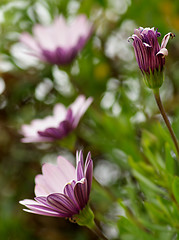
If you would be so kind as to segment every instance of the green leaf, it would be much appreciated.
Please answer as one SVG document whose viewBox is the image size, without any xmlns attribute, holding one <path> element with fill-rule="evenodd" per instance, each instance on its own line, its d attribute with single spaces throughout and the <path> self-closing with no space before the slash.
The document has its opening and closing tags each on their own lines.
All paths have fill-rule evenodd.
<svg viewBox="0 0 179 240">
<path fill-rule="evenodd" d="M 135 170 L 133 172 L 136 178 L 141 182 L 147 187 L 153 191 L 161 194 L 162 194 L 166 193 L 160 188 L 152 182 L 147 178 L 140 173 Z"/>
<path fill-rule="evenodd" d="M 167 172 L 173 175 L 174 175 L 175 171 L 175 163 L 173 157 L 171 155 L 171 151 L 170 147 L 168 143 L 166 143 L 165 146 L 165 154 L 166 168 Z"/>
<path fill-rule="evenodd" d="M 172 190 L 175 198 L 178 204 L 179 204 L 179 177 L 176 176 L 173 181 L 172 186 Z"/>
</svg>

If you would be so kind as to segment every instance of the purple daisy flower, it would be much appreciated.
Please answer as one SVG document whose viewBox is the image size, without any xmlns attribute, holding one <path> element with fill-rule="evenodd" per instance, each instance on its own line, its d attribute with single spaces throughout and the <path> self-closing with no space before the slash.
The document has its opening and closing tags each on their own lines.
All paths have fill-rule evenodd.
<svg viewBox="0 0 179 240">
<path fill-rule="evenodd" d="M 146 79 L 146 84 L 151 88 L 157 88 L 161 86 L 163 82 L 163 69 L 165 62 L 165 58 L 168 54 L 168 49 L 167 51 L 166 46 L 168 42 L 170 37 L 174 37 L 174 33 L 169 33 L 165 35 L 160 46 L 157 38 L 161 35 L 158 31 L 153 28 L 144 28 L 140 27 L 137 29 L 135 29 L 134 34 L 129 39 L 133 39 L 133 45 L 137 62 L 138 62 L 139 67 L 143 74 Z"/>
<path fill-rule="evenodd" d="M 89 38 L 92 32 L 92 25 L 87 19 L 85 15 L 79 15 L 71 24 L 67 24 L 62 14 L 60 17 L 56 18 L 54 22 L 49 26 L 43 26 L 38 24 L 34 26 L 32 31 L 34 36 L 33 38 L 29 33 L 23 33 L 20 37 L 20 41 L 26 45 L 32 50 L 31 54 L 37 57 L 41 60 L 52 64 L 63 65 L 69 64 L 75 58 L 79 51 L 81 51 L 85 44 Z"/>
<path fill-rule="evenodd" d="M 76 168 L 67 160 L 63 157 L 59 156 L 57 160 L 57 166 L 46 162 L 42 167 L 42 174 L 36 176 L 35 181 L 35 200 L 26 199 L 19 202 L 24 205 L 29 209 L 23 209 L 26 211 L 32 213 L 49 216 L 62 217 L 66 217 L 70 218 L 75 215 L 80 213 L 81 210 L 87 205 L 89 198 L 91 188 L 93 172 L 93 163 L 90 152 L 87 154 L 85 165 L 84 164 L 82 151 L 76 153 Z"/>
<path fill-rule="evenodd" d="M 36 119 L 31 122 L 30 125 L 22 125 L 21 129 L 21 133 L 25 136 L 22 138 L 22 142 L 26 143 L 33 142 L 44 142 L 58 140 L 63 138 L 76 128 L 81 118 L 88 108 L 92 102 L 93 100 L 91 97 L 87 99 L 82 95 L 80 95 L 66 110 L 65 106 L 62 104 L 56 104 L 53 111 L 53 115 L 47 117 L 43 119 Z"/>
</svg>

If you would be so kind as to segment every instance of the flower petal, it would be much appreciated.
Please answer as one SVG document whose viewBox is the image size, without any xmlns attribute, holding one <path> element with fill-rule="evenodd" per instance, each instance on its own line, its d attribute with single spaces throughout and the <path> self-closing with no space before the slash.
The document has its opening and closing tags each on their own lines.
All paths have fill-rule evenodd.
<svg viewBox="0 0 179 240">
<path fill-rule="evenodd" d="M 47 183 L 44 176 L 42 174 L 38 174 L 35 178 L 35 195 L 38 196 L 46 196 L 52 193 L 53 191 L 54 193 L 54 191 L 48 183 L 47 185 Z"/>
<path fill-rule="evenodd" d="M 55 194 L 50 194 L 47 198 L 48 203 L 53 207 L 57 208 L 62 212 L 68 216 L 73 216 L 73 215 L 78 213 L 79 211 L 70 199 L 70 198 L 63 194 L 57 193 L 53 193 Z"/>
<path fill-rule="evenodd" d="M 93 174 L 93 160 L 92 162 L 90 151 L 87 156 L 87 157 L 85 165 L 85 177 L 87 180 L 87 195 L 89 199 L 89 196 L 91 189 Z"/>
<path fill-rule="evenodd" d="M 20 37 L 20 41 L 25 44 L 35 52 L 33 53 L 37 53 L 34 55 L 39 56 L 40 54 L 40 52 L 39 47 L 37 43 L 34 39 L 29 33 L 25 32 L 26 33 L 22 33 Z"/>
<path fill-rule="evenodd" d="M 146 67 L 147 66 L 148 66 L 147 50 L 147 47 L 143 44 L 142 40 L 137 37 L 135 37 L 133 42 L 134 50 L 136 58 L 137 61 L 140 69 L 143 70 L 147 70 Z"/>
<path fill-rule="evenodd" d="M 75 101 L 72 105 L 70 105 L 71 108 L 73 113 L 74 119 L 74 120 L 73 124 L 74 128 L 78 125 L 79 121 L 86 111 L 92 102 L 93 101 L 93 97 L 92 99 L 91 97 L 86 100 L 84 96 L 82 95 L 80 95 Z"/>
<path fill-rule="evenodd" d="M 55 119 L 59 122 L 63 121 L 64 120 L 65 120 L 67 112 L 67 110 L 63 104 L 59 103 L 58 103 L 54 106 L 53 110 L 53 114 Z"/>
<path fill-rule="evenodd" d="M 172 33 L 170 32 L 167 34 L 166 34 L 162 40 L 161 46 L 161 50 L 162 48 L 166 48 L 168 42 L 171 36 L 171 38 L 175 37 L 176 36 Z"/>
<path fill-rule="evenodd" d="M 76 172 L 75 167 L 67 160 L 63 157 L 59 156 L 57 160 L 58 167 L 60 171 L 60 175 L 67 181 L 64 182 L 66 183 L 62 185 L 65 186 L 65 185 L 73 180 L 76 180 L 76 174 L 75 174 Z"/>
<path fill-rule="evenodd" d="M 39 46 L 41 49 L 45 49 L 53 51 L 56 47 L 54 43 L 54 38 L 56 37 L 56 33 L 57 32 L 53 31 L 53 25 L 51 26 L 43 26 L 39 24 L 36 24 L 33 29 L 33 31 L 35 38 L 39 45 Z"/>
<path fill-rule="evenodd" d="M 61 157 L 58 157 L 57 163 L 59 164 L 57 166 L 49 163 L 45 163 L 42 167 L 42 171 L 43 175 L 38 175 L 38 177 L 34 180 L 36 180 L 36 184 L 37 186 L 40 185 L 43 189 L 45 186 L 45 191 L 48 191 L 48 194 L 56 192 L 58 192 L 62 193 L 63 191 L 64 186 L 73 179 L 73 176 L 75 176 L 75 169 L 71 163 L 70 163 L 65 159 Z M 70 174 L 68 176 L 67 172 L 68 170 Z M 61 167 L 59 163 L 59 159 L 61 164 Z"/>
<path fill-rule="evenodd" d="M 48 128 L 43 131 L 38 131 L 38 134 L 42 137 L 49 138 L 54 140 L 57 139 L 61 139 L 65 137 L 67 135 L 73 130 L 72 125 L 72 124 L 65 120 L 66 121 L 62 121 L 59 125 L 60 126 L 56 128 L 50 127 L 52 128 Z"/>
<path fill-rule="evenodd" d="M 160 50 L 156 55 L 156 56 L 161 55 L 163 56 L 161 57 L 164 57 L 168 55 L 168 50 L 165 48 L 161 48 Z"/>
<path fill-rule="evenodd" d="M 80 209 L 80 207 L 77 201 L 76 200 L 75 196 L 74 195 L 74 188 L 76 183 L 77 182 L 73 181 L 72 182 L 67 184 L 64 189 L 64 194 L 68 196 L 74 204 L 79 211 Z"/>
<path fill-rule="evenodd" d="M 74 190 L 74 194 L 77 201 L 81 209 L 83 209 L 87 203 L 88 201 L 87 185 L 87 181 L 84 177 L 82 180 L 76 183 Z"/>
<path fill-rule="evenodd" d="M 55 211 L 52 207 L 48 205 L 46 206 L 39 203 L 33 200 L 27 199 L 24 200 L 19 202 L 20 204 L 24 205 L 31 210 L 25 209 L 23 210 L 25 211 L 37 214 L 49 216 L 64 217 L 65 217 L 67 216 L 62 213 Z"/>
<path fill-rule="evenodd" d="M 42 211 L 44 210 L 34 209 L 36 210 L 23 209 L 24 211 L 35 214 L 46 216 L 59 217 L 63 217 L 64 218 L 69 216 L 65 216 L 67 215 L 61 213 L 55 212 L 48 210 Z"/>
<path fill-rule="evenodd" d="M 77 150 L 76 155 L 76 161 L 77 161 L 76 165 L 77 165 L 76 169 L 76 173 L 77 179 L 79 182 L 83 177 L 84 179 L 84 164 L 82 151 L 79 152 L 79 154 Z"/>
</svg>

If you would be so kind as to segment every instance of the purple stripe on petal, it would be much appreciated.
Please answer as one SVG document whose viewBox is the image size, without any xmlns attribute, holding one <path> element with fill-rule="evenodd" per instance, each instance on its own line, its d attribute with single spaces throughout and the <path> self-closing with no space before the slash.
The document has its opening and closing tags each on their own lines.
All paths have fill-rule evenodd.
<svg viewBox="0 0 179 240">
<path fill-rule="evenodd" d="M 59 130 L 60 129 L 54 128 L 48 128 L 43 131 L 38 131 L 38 134 L 43 137 L 55 139 L 60 139 L 64 136 L 63 135 Z"/>
<path fill-rule="evenodd" d="M 133 35 L 132 36 L 133 41 L 133 45 L 137 62 L 142 72 L 142 73 L 146 73 L 150 75 L 152 73 L 153 75 L 155 71 L 162 71 L 164 66 L 165 62 L 164 56 L 167 55 L 167 51 L 163 50 L 162 49 L 166 47 L 168 41 L 170 36 L 173 38 L 174 34 L 170 33 L 164 36 L 163 40 L 162 41 L 161 48 L 160 46 L 157 39 L 161 34 L 154 28 L 144 28 L 140 27 L 140 28 L 135 30 Z M 156 86 L 154 82 L 153 87 L 161 87 L 160 83 Z M 162 80 L 162 74 L 161 76 L 161 82 Z"/>
<path fill-rule="evenodd" d="M 91 190 L 91 189 L 93 174 L 93 163 L 92 159 L 90 159 L 85 167 L 85 177 L 87 180 L 87 192 L 88 198 Z"/>
<path fill-rule="evenodd" d="M 19 202 L 28 208 L 26 211 L 33 213 L 50 216 L 65 217 L 70 217 L 74 215 L 79 213 L 80 210 L 84 208 L 88 201 L 91 187 L 93 168 L 93 163 L 89 152 L 86 159 L 85 168 L 84 166 L 83 155 L 81 150 L 76 156 L 77 160 L 77 164 L 76 171 L 72 164 L 68 162 L 65 158 L 58 157 L 57 166 L 49 163 L 44 164 L 42 168 L 42 174 L 38 175 L 35 180 L 36 188 L 36 193 L 37 197 L 33 200 L 29 199 L 25 199 Z M 80 179 L 80 181 L 77 181 L 76 176 L 77 172 Z M 80 177 L 84 176 L 83 178 Z"/>
<path fill-rule="evenodd" d="M 77 182 L 74 189 L 74 194 L 77 201 L 81 209 L 83 209 L 87 203 L 88 201 L 87 187 L 87 183 L 86 179 L 82 179 L 81 182 Z"/>
<path fill-rule="evenodd" d="M 69 122 L 65 120 L 60 123 L 58 128 L 48 128 L 43 131 L 38 131 L 38 134 L 42 137 L 50 138 L 55 139 L 61 139 L 67 135 L 73 130 L 72 127 L 72 126 Z"/>
<path fill-rule="evenodd" d="M 136 58 L 140 69 L 144 70 L 145 69 L 146 71 L 145 66 L 147 60 L 145 56 L 146 56 L 146 48 L 143 44 L 141 40 L 139 38 L 135 38 L 137 39 L 134 39 L 133 45 L 134 47 Z"/>
<path fill-rule="evenodd" d="M 60 48 L 59 46 L 56 50 L 56 58 L 58 59 L 56 63 L 58 65 L 66 65 L 73 61 L 73 60 L 77 54 L 77 49 L 72 47 L 73 48 L 69 48 L 68 50 Z"/>
<path fill-rule="evenodd" d="M 76 207 L 70 199 L 70 198 L 63 194 L 57 193 L 53 194 L 50 194 L 47 198 L 48 203 L 52 206 L 56 207 L 57 208 L 61 211 L 70 216 L 71 216 L 78 213 L 78 209 Z"/>
<path fill-rule="evenodd" d="M 42 53 L 41 51 L 41 54 L 44 58 L 46 62 L 48 62 L 52 64 L 57 64 L 57 60 L 55 51 L 51 51 L 46 49 L 41 49 Z"/>
<path fill-rule="evenodd" d="M 80 207 L 77 201 L 76 200 L 75 196 L 74 195 L 74 188 L 76 183 L 74 180 L 73 183 L 69 183 L 65 186 L 64 190 L 64 194 L 68 196 L 71 200 L 78 210 L 80 210 Z"/>
<path fill-rule="evenodd" d="M 63 213 L 65 212 L 59 210 L 57 211 L 56 209 L 49 205 L 45 206 L 46 205 L 34 204 L 26 204 L 25 206 L 31 210 L 35 211 L 35 212 L 39 211 L 45 213 L 43 214 L 48 213 L 49 213 L 57 215 L 60 215 L 58 214 L 63 215 L 67 213 Z"/>
<path fill-rule="evenodd" d="M 47 201 L 47 197 L 42 196 L 40 197 L 35 197 L 34 199 L 38 202 L 44 205 L 49 206 L 48 202 Z"/>
<path fill-rule="evenodd" d="M 48 207 L 49 207 L 54 211 L 60 212 L 59 211 L 59 209 L 54 207 L 53 205 L 53 207 L 48 203 L 47 198 L 48 197 L 36 197 L 35 200 L 40 203 Z"/>
<path fill-rule="evenodd" d="M 67 111 L 66 117 L 66 121 L 70 123 L 71 125 L 73 121 L 73 113 L 71 108 L 70 107 Z"/>
<path fill-rule="evenodd" d="M 69 217 L 64 214 L 58 213 L 59 212 L 45 211 L 45 212 L 41 210 L 36 210 L 22 209 L 25 211 L 31 213 L 45 216 L 60 217 L 65 217 L 63 218 L 67 217 Z"/>
<path fill-rule="evenodd" d="M 70 132 L 73 130 L 72 124 L 67 120 L 63 121 L 62 121 L 59 126 L 58 128 L 62 135 L 65 136 Z"/>
</svg>

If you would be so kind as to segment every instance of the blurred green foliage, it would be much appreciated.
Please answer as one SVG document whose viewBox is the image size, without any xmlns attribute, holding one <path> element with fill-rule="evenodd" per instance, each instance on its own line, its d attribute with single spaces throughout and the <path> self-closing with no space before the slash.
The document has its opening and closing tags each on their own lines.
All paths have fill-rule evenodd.
<svg viewBox="0 0 179 240">
<path fill-rule="evenodd" d="M 177 36 L 168 45 L 169 55 L 166 60 L 165 81 L 161 89 L 162 97 L 167 112 L 172 122 L 175 133 L 179 139 L 179 60 L 179 1 L 163 0 L 100 0 L 0 0 L 0 133 L 0 233 L 1 239 L 16 240 L 32 239 L 37 240 L 51 240 L 70 239 L 79 240 L 98 239 L 87 230 L 62 219 L 34 215 L 23 212 L 18 202 L 25 198 L 33 198 L 34 177 L 41 172 L 41 164 L 45 161 L 54 161 L 59 154 L 73 158 L 76 149 L 83 149 L 85 154 L 90 150 L 94 161 L 94 174 L 98 182 L 94 181 L 90 201 L 95 214 L 97 223 L 109 239 L 136 240 L 170 240 L 179 239 L 179 163 L 175 154 L 175 149 L 165 126 L 159 115 L 154 99 L 150 90 L 146 89 L 136 63 L 132 47 L 126 40 L 137 26 L 158 28 L 162 36 L 171 31 Z M 94 34 L 77 58 L 70 66 L 62 67 L 51 66 L 27 55 L 18 38 L 23 31 L 31 32 L 35 23 L 48 24 L 61 13 L 68 19 L 82 13 L 86 14 L 94 24 Z M 22 124 L 28 123 L 35 118 L 40 118 L 51 114 L 54 104 L 58 102 L 68 105 L 81 93 L 94 98 L 94 102 L 83 118 L 75 132 L 61 142 L 46 144 L 24 144 L 20 142 L 21 136 L 19 131 Z"/>
</svg>

